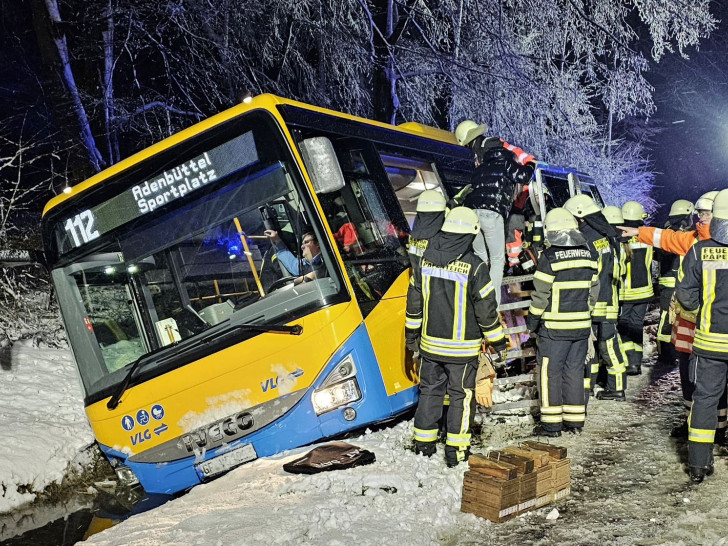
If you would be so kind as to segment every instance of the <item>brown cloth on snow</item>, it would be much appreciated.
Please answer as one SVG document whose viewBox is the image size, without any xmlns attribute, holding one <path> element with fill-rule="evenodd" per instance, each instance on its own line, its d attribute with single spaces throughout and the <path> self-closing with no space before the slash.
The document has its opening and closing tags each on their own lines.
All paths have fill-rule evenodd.
<svg viewBox="0 0 728 546">
<path fill-rule="evenodd" d="M 325 471 L 344 469 L 370 464 L 376 461 L 374 453 L 344 442 L 334 442 L 314 449 L 302 457 L 283 465 L 283 470 L 290 473 L 299 474 L 312 474 Z"/>
</svg>

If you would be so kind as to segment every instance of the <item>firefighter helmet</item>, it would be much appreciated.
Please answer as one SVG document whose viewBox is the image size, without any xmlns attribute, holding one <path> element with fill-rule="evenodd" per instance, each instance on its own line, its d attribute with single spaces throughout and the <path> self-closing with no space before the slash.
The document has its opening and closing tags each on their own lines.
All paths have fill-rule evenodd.
<svg viewBox="0 0 728 546">
<path fill-rule="evenodd" d="M 719 192 L 715 190 L 702 194 L 695 204 L 695 210 L 703 210 L 712 211 L 713 207 L 713 202 Z"/>
<path fill-rule="evenodd" d="M 546 215 L 544 228 L 547 233 L 550 232 L 574 229 L 578 229 L 578 223 L 573 214 L 568 209 L 559 207 L 551 210 Z"/>
<path fill-rule="evenodd" d="M 621 211 L 625 221 L 633 221 L 642 220 L 646 218 L 648 214 L 645 214 L 643 206 L 639 203 L 635 201 L 627 201 L 622 207 Z"/>
<path fill-rule="evenodd" d="M 728 190 L 722 190 L 716 194 L 714 199 L 712 211 L 712 220 L 710 223 L 710 235 L 713 240 L 724 245 L 728 245 Z"/>
<path fill-rule="evenodd" d="M 609 224 L 616 225 L 621 225 L 624 223 L 624 219 L 622 215 L 622 211 L 619 207 L 615 206 L 605 206 L 601 213 L 605 216 Z"/>
<path fill-rule="evenodd" d="M 728 189 L 718 192 L 714 199 L 712 212 L 714 219 L 724 220 L 728 220 Z"/>
<path fill-rule="evenodd" d="M 681 199 L 672 203 L 669 213 L 669 216 L 688 215 L 692 214 L 693 210 L 693 204 L 689 201 Z"/>
<path fill-rule="evenodd" d="M 600 209 L 593 199 L 593 198 L 584 193 L 573 196 L 564 203 L 564 208 L 567 210 L 577 218 L 583 218 L 583 217 L 600 211 Z"/>
<path fill-rule="evenodd" d="M 441 229 L 444 232 L 464 234 L 478 234 L 480 227 L 478 217 L 476 213 L 471 208 L 459 206 L 452 209 L 447 214 Z"/>
<path fill-rule="evenodd" d="M 416 211 L 419 212 L 444 212 L 446 209 L 446 200 L 443 194 L 435 190 L 426 190 L 419 195 L 417 202 Z"/>
<path fill-rule="evenodd" d="M 487 124 L 478 124 L 471 120 L 466 120 L 457 125 L 455 132 L 455 136 L 458 143 L 462 146 L 466 146 L 472 142 L 476 138 L 485 134 L 487 130 Z"/>
</svg>

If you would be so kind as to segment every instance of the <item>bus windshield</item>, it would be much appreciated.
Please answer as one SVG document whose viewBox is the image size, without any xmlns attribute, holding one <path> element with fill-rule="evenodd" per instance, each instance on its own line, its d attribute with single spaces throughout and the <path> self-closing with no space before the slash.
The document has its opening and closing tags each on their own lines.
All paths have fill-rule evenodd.
<svg viewBox="0 0 728 546">
<path fill-rule="evenodd" d="M 136 375 L 145 380 L 200 358 L 221 348 L 206 340 L 224 338 L 224 331 L 234 331 L 251 338 L 265 328 L 239 328 L 243 325 L 260 327 L 286 324 L 344 297 L 344 286 L 311 203 L 282 144 L 278 146 L 279 154 L 272 158 L 269 142 L 264 153 L 260 150 L 240 159 L 240 166 L 225 165 L 229 173 L 201 192 L 192 191 L 139 216 L 135 210 L 120 219 L 102 219 L 103 206 L 141 186 L 138 179 L 105 201 L 81 210 L 90 211 L 99 233 L 89 238 L 88 219 L 77 222 L 61 216 L 52 229 L 61 247 L 68 240 L 67 248 L 75 247 L 71 263 L 53 269 L 54 282 L 87 398 L 102 399 L 121 383 L 134 362 L 148 354 Z M 313 272 L 304 282 L 300 282 L 305 272 Z M 270 239 L 271 231 L 277 231 L 278 238 Z M 214 154 L 209 153 L 210 163 L 214 163 Z M 255 135 L 258 148 L 262 138 Z"/>
</svg>

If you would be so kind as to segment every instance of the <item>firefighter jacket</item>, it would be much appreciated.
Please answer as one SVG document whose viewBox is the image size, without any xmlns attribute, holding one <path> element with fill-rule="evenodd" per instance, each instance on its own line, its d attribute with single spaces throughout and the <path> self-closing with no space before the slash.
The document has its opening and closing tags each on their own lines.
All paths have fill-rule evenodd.
<svg viewBox="0 0 728 546">
<path fill-rule="evenodd" d="M 417 270 L 421 258 L 427 248 L 428 240 L 436 235 L 442 226 L 446 212 L 418 212 L 414 221 L 413 226 L 408 242 L 407 247 L 410 264 L 413 272 Z"/>
<path fill-rule="evenodd" d="M 534 289 L 527 319 L 527 326 L 530 331 L 536 333 L 542 325 L 548 330 L 550 338 L 575 340 L 589 337 L 591 330 L 591 312 L 599 293 L 598 256 L 595 251 L 586 246 L 568 247 L 550 246 L 544 250 L 533 279 Z"/>
<path fill-rule="evenodd" d="M 521 165 L 513 152 L 505 148 L 501 140 L 495 137 L 484 140 L 482 146 L 475 150 L 480 163 L 476 168 L 472 176 L 472 182 L 473 191 L 465 199 L 465 206 L 475 209 L 488 209 L 496 212 L 505 218 L 510 210 L 513 203 L 513 196 L 516 184 L 527 184 L 531 178 L 534 170 L 533 164 Z"/>
<path fill-rule="evenodd" d="M 639 234 L 637 238 L 639 242 L 647 244 L 679 256 L 680 263 L 691 247 L 698 241 L 710 239 L 709 228 L 709 224 L 696 223 L 696 231 L 676 231 L 668 229 L 664 229 L 648 227 L 639 227 Z M 685 329 L 684 321 L 695 323 L 695 314 L 684 309 L 678 302 L 674 313 L 683 319 L 681 328 Z"/>
<path fill-rule="evenodd" d="M 680 256 L 659 248 L 656 248 L 654 255 L 659 267 L 658 284 L 662 287 L 674 289 L 678 270 L 682 261 Z M 690 231 L 691 227 L 689 224 L 689 216 L 685 215 L 677 215 L 669 217 L 665 225 L 665 229 L 681 232 Z"/>
<path fill-rule="evenodd" d="M 622 255 L 626 272 L 620 289 L 619 300 L 625 302 L 645 302 L 652 298 L 654 294 L 652 282 L 652 270 L 653 247 L 644 243 L 640 243 L 636 237 L 632 237 L 626 245 L 626 251 Z M 633 222 L 625 221 L 625 225 L 632 223 L 632 227 L 637 227 Z"/>
<path fill-rule="evenodd" d="M 603 322 L 607 320 L 617 321 L 618 315 L 618 300 L 615 306 L 615 299 L 619 295 L 614 293 L 613 277 L 615 269 L 614 265 L 615 259 L 618 255 L 616 238 L 617 234 L 614 228 L 608 224 L 603 214 L 599 211 L 585 217 L 580 223 L 579 229 L 586 240 L 589 247 L 598 257 L 599 294 L 592 312 L 592 320 L 596 322 Z"/>
<path fill-rule="evenodd" d="M 414 274 L 411 278 L 407 296 L 405 330 L 408 341 L 420 337 L 420 353 L 438 362 L 466 363 L 479 355 L 483 338 L 498 350 L 506 349 L 506 341 L 498 316 L 494 289 L 487 266 L 472 251 L 472 235 L 462 235 L 441 232 L 431 240 L 421 262 L 419 274 Z M 468 245 L 458 247 L 457 239 L 465 239 Z"/>
<path fill-rule="evenodd" d="M 679 273 L 676 288 L 676 298 L 684 309 L 697 313 L 697 318 L 693 349 L 694 354 L 725 360 L 728 356 L 728 323 L 725 319 L 728 314 L 728 246 L 711 239 L 694 244 L 686 255 Z"/>
</svg>

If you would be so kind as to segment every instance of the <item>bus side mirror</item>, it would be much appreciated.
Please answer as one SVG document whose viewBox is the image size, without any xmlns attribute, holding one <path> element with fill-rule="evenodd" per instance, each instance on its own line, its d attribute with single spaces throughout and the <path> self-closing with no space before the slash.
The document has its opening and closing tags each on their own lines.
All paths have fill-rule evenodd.
<svg viewBox="0 0 728 546">
<path fill-rule="evenodd" d="M 344 177 L 331 141 L 325 137 L 312 137 L 302 141 L 299 146 L 306 168 L 314 188 L 315 194 L 322 194 L 334 192 L 343 189 L 345 184 Z"/>
</svg>

